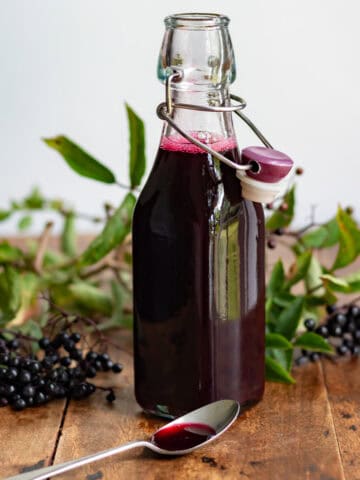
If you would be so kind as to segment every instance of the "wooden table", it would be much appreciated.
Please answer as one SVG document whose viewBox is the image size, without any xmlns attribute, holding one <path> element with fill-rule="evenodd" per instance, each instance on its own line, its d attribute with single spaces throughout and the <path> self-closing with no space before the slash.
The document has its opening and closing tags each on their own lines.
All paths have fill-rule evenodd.
<svg viewBox="0 0 360 480">
<path fill-rule="evenodd" d="M 268 480 L 321 480 L 360 479 L 360 360 L 341 359 L 337 363 L 327 360 L 299 368 L 295 371 L 296 385 L 290 386 L 272 383 L 267 384 L 264 400 L 252 409 L 244 413 L 221 439 L 188 456 L 177 458 L 160 458 L 149 451 L 140 449 L 92 464 L 59 477 L 70 480 L 111 480 L 130 479 L 153 480 L 182 479 L 211 480 L 215 479 Z M 0 409 L 0 478 L 39 467 L 68 460 L 135 439 L 145 438 L 164 422 L 159 419 L 145 416 L 135 402 L 133 391 L 133 374 L 130 333 L 118 332 L 121 349 L 116 355 L 125 366 L 122 375 L 109 375 L 104 382 L 116 386 L 117 401 L 111 406 L 106 404 L 104 392 L 97 392 L 85 401 L 56 401 L 42 407 L 15 412 L 7 408 Z"/>
</svg>

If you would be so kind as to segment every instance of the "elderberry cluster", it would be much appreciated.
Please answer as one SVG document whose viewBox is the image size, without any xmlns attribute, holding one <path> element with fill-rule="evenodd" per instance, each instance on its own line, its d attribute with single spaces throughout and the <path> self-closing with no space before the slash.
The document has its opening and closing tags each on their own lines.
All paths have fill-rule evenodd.
<svg viewBox="0 0 360 480">
<path fill-rule="evenodd" d="M 115 394 L 111 388 L 105 389 L 94 385 L 86 380 L 96 376 L 98 372 L 107 371 L 118 373 L 122 372 L 122 365 L 113 362 L 107 353 L 98 353 L 92 350 L 85 354 L 78 345 L 81 338 L 79 333 L 69 333 L 62 331 L 52 340 L 44 336 L 39 341 L 40 352 L 36 355 L 29 353 L 24 353 L 24 346 L 16 337 L 8 341 L 0 334 L 0 407 L 9 405 L 16 410 L 22 410 L 28 407 L 41 405 L 58 398 L 67 398 L 82 399 L 92 395 L 98 387 L 109 392 L 106 397 L 108 402 L 114 402 Z"/>
<path fill-rule="evenodd" d="M 314 320 L 310 318 L 305 320 L 304 325 L 307 331 L 313 331 L 325 338 L 334 346 L 338 355 L 343 356 L 347 355 L 360 356 L 360 307 L 355 305 L 351 305 L 345 309 L 344 307 L 338 308 L 335 306 L 327 306 L 326 308 L 328 315 L 324 324 L 317 326 Z M 314 362 L 320 359 L 321 353 L 302 350 L 301 355 L 296 361 L 296 365 L 302 365 L 310 360 Z"/>
</svg>

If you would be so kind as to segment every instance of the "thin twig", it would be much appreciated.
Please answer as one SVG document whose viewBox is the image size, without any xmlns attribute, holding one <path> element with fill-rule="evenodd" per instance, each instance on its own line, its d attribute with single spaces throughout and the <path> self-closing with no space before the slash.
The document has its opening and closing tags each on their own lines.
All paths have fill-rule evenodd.
<svg viewBox="0 0 360 480">
<path fill-rule="evenodd" d="M 50 221 L 46 223 L 44 230 L 39 239 L 39 242 L 37 252 L 35 257 L 33 266 L 35 271 L 40 274 L 42 270 L 43 261 L 46 250 L 47 249 L 50 237 L 53 226 L 54 225 L 52 221 Z"/>
<path fill-rule="evenodd" d="M 111 268 L 109 264 L 107 263 L 103 263 L 97 267 L 90 269 L 85 272 L 80 274 L 80 278 L 85 279 L 97 275 L 101 273 L 105 270 Z"/>
</svg>

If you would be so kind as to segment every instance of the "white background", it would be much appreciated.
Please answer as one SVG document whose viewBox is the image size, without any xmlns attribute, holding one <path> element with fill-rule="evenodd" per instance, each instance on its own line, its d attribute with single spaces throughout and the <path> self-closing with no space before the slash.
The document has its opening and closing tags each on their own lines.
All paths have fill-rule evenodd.
<svg viewBox="0 0 360 480">
<path fill-rule="evenodd" d="M 18 198 L 26 194 L 33 185 L 38 185 L 47 196 L 68 198 L 81 212 L 98 214 L 104 201 L 119 202 L 123 193 L 118 187 L 104 185 L 79 177 L 69 169 L 59 156 L 40 141 L 41 137 L 63 133 L 69 136 L 116 172 L 119 181 L 127 182 L 127 127 L 123 104 L 125 99 L 146 122 L 147 134 L 148 170 L 151 166 L 158 145 L 161 123 L 155 116 L 155 106 L 162 100 L 163 90 L 156 77 L 157 57 L 164 29 L 162 19 L 168 14 L 186 11 L 213 11 L 226 14 L 231 18 L 230 30 L 236 55 L 238 75 L 233 91 L 245 97 L 248 103 L 247 114 L 253 119 L 275 146 L 291 155 L 307 171 L 299 184 L 298 222 L 303 222 L 309 215 L 311 205 L 317 205 L 317 219 L 324 220 L 333 215 L 338 203 L 357 207 L 360 148 L 359 135 L 360 103 L 359 97 L 360 75 L 359 61 L 360 37 L 358 0 L 276 0 L 208 1 L 192 0 L 172 1 L 158 0 L 150 2 L 111 0 L 0 0 L 0 208 L 6 208 L 10 198 Z M 240 146 L 258 143 L 246 127 L 239 125 L 238 137 Z M 0 234 L 15 232 L 16 221 L 0 224 Z M 94 227 L 82 222 L 80 228 L 84 231 Z M 40 228 L 43 218 L 38 220 L 36 229 Z"/>
</svg>

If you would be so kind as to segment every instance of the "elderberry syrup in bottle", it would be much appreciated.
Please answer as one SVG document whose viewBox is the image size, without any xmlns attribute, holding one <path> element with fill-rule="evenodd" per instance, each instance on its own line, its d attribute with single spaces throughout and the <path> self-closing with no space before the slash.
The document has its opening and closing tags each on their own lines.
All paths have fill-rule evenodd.
<svg viewBox="0 0 360 480">
<path fill-rule="evenodd" d="M 136 205 L 133 222 L 134 323 L 135 389 L 137 401 L 145 411 L 164 416 L 177 416 L 215 400 L 229 398 L 238 400 L 242 406 L 254 404 L 262 398 L 264 386 L 264 220 L 262 205 L 242 198 L 240 183 L 232 169 L 186 139 L 165 122 L 155 163 Z M 182 77 L 170 83 L 173 104 L 194 104 L 200 106 L 225 106 L 230 104 L 229 87 L 235 78 L 235 62 L 228 28 L 229 18 L 216 14 L 179 14 L 165 18 L 166 30 L 159 58 L 158 75 L 162 82 L 175 68 Z M 231 114 L 180 108 L 175 106 L 171 113 L 172 119 L 186 132 L 237 163 L 241 162 L 235 137 Z"/>
</svg>

